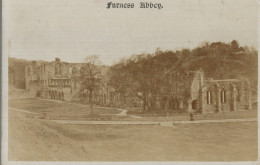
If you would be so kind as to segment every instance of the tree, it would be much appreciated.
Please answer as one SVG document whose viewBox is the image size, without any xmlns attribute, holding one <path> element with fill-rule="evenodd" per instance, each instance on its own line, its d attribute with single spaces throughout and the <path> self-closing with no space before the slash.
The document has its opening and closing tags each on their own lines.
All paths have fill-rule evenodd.
<svg viewBox="0 0 260 165">
<path fill-rule="evenodd" d="M 110 72 L 108 73 L 110 78 L 109 79 L 109 85 L 112 86 L 117 94 L 120 94 L 121 103 L 125 103 L 127 97 L 134 97 L 135 93 L 136 85 L 137 87 L 136 82 L 133 78 L 132 74 L 127 70 L 123 67 L 124 61 L 121 62 L 116 66 L 111 67 Z"/>
<path fill-rule="evenodd" d="M 84 62 L 84 63 L 80 69 L 81 89 L 82 90 L 86 90 L 88 91 L 89 101 L 90 106 L 91 114 L 93 114 L 93 93 L 99 89 L 102 83 L 102 79 L 100 67 L 101 62 L 99 60 L 97 55 L 93 55 L 88 57 L 87 57 Z"/>
<path fill-rule="evenodd" d="M 8 76 L 9 80 L 8 78 L 8 84 L 12 87 L 11 92 L 13 92 L 14 86 L 14 76 L 15 72 L 13 68 L 12 67 L 8 67 L 8 72 L 9 78 Z"/>
<path fill-rule="evenodd" d="M 177 51 L 162 51 L 158 48 L 153 54 L 147 54 L 143 53 L 131 56 L 130 58 L 125 58 L 111 68 L 112 73 L 110 77 L 111 84 L 121 96 L 128 99 L 131 97 L 137 98 L 143 101 L 143 110 L 150 109 L 156 109 L 156 100 L 163 98 L 166 98 L 159 107 L 167 107 L 164 101 L 169 103 L 169 99 L 165 96 L 172 94 L 170 89 L 175 83 L 171 76 L 172 72 L 194 71 L 200 68 L 204 70 L 206 77 L 211 77 L 215 79 L 224 79 L 248 77 L 253 80 L 255 89 L 257 89 L 257 63 L 257 50 L 247 47 L 241 48 L 238 42 L 234 40 L 232 43 L 216 42 L 203 44 L 200 46 L 190 50 L 188 49 L 184 49 Z M 185 99 L 189 97 L 189 92 L 184 91 L 185 95 Z"/>
<path fill-rule="evenodd" d="M 238 41 L 234 40 L 231 42 L 231 47 L 233 51 L 238 51 L 239 47 L 239 45 Z"/>
</svg>

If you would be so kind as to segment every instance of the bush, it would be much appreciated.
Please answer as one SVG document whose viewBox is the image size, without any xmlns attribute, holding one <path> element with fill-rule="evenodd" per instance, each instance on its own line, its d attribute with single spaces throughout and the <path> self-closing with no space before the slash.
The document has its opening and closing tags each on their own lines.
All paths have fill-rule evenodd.
<svg viewBox="0 0 260 165">
<path fill-rule="evenodd" d="M 39 90 L 37 90 L 36 93 L 36 97 L 41 97 L 41 93 L 43 93 Z"/>
</svg>

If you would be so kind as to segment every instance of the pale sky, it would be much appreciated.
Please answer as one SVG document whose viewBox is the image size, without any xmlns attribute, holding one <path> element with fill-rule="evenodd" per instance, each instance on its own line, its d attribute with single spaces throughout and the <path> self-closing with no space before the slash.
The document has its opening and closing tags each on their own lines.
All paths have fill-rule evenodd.
<svg viewBox="0 0 260 165">
<path fill-rule="evenodd" d="M 139 9 L 139 0 L 119 0 L 111 2 L 135 2 L 135 9 L 106 9 L 106 4 L 111 0 L 8 0 L 7 9 L 7 19 L 4 18 L 4 26 L 7 25 L 7 35 L 9 42 L 9 56 L 31 60 L 44 60 L 51 61 L 58 57 L 63 61 L 72 62 L 83 62 L 85 57 L 94 54 L 100 56 L 100 60 L 105 64 L 110 65 L 121 58 L 144 52 L 153 53 L 158 46 L 163 50 L 172 50 L 184 48 L 194 48 L 204 41 L 214 42 L 219 41 L 226 42 L 230 42 L 234 39 L 238 40 L 241 46 L 245 45 L 257 47 L 257 0 L 155 0 L 154 2 L 161 2 L 164 8 L 160 10 L 156 9 Z"/>
</svg>

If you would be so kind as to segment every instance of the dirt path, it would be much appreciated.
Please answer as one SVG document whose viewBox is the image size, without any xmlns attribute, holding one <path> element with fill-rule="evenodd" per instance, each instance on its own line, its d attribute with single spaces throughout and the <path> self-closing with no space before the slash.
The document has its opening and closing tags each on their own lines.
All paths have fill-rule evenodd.
<svg viewBox="0 0 260 165">
<path fill-rule="evenodd" d="M 8 107 L 8 109 L 9 109 L 20 112 L 31 114 L 37 115 L 38 113 L 33 112 L 26 110 L 19 109 L 15 108 Z"/>
<path fill-rule="evenodd" d="M 119 116 L 127 116 L 127 110 L 121 109 L 117 109 L 117 110 L 122 111 L 118 114 L 115 115 Z"/>
<path fill-rule="evenodd" d="M 226 119 L 210 120 L 203 120 L 187 121 L 175 121 L 172 123 L 177 124 L 194 124 L 209 123 L 217 123 L 232 122 L 244 122 L 253 121 L 257 121 L 257 118 L 247 118 L 243 119 Z"/>
<path fill-rule="evenodd" d="M 160 125 L 160 122 L 148 121 L 81 121 L 65 120 L 51 120 L 53 121 L 60 124 L 75 124 L 79 125 L 77 124 L 96 125 Z"/>
<path fill-rule="evenodd" d="M 158 125 L 168 127 L 176 127 L 173 125 L 180 124 L 193 124 L 212 123 L 218 123 L 237 122 L 246 122 L 257 121 L 257 119 L 255 118 L 249 118 L 245 119 L 232 119 L 214 120 L 207 120 L 189 121 L 171 121 L 165 122 L 147 121 L 84 121 L 66 120 L 51 120 L 53 121 L 60 124 L 67 124 L 84 125 Z"/>
</svg>

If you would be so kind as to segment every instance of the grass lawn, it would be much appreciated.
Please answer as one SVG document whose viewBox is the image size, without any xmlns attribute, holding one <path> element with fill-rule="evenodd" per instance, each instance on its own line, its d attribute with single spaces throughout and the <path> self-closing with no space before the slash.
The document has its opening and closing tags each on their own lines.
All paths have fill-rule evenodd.
<svg viewBox="0 0 260 165">
<path fill-rule="evenodd" d="M 207 124 L 179 125 L 175 128 L 156 126 L 158 125 L 68 125 L 58 124 L 51 121 L 32 118 L 28 118 L 22 113 L 9 110 L 9 160 L 15 160 L 36 161 L 40 160 L 51 161 L 245 161 L 257 159 L 257 122 L 218 123 Z"/>
<path fill-rule="evenodd" d="M 88 105 L 73 104 L 69 103 L 59 102 L 52 101 L 39 99 L 35 98 L 31 98 L 29 99 L 13 99 L 15 100 L 10 99 L 8 105 L 8 106 L 12 108 L 16 108 L 24 110 L 26 110 L 38 113 L 58 113 L 62 114 L 69 113 L 77 114 L 82 113 L 90 113 L 90 109 Z M 97 114 L 112 114 L 119 113 L 119 111 L 115 109 L 106 109 L 98 108 L 94 107 L 94 113 Z"/>
</svg>

